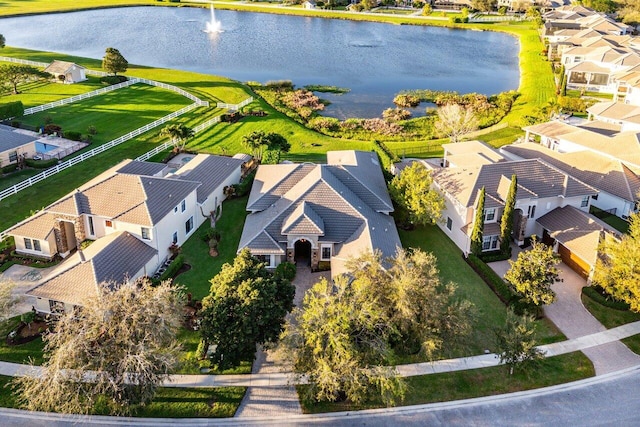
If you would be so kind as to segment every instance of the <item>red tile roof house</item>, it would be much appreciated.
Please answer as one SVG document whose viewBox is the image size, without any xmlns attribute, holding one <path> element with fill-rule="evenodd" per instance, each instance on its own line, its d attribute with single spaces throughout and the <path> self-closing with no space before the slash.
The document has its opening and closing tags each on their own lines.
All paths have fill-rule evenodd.
<svg viewBox="0 0 640 427">
<path fill-rule="evenodd" d="M 125 161 L 95 178 L 75 191 L 10 229 L 9 234 L 14 237 L 18 253 L 41 258 L 51 258 L 58 254 L 64 258 L 76 251 L 85 253 L 76 254 L 61 264 L 58 275 L 51 279 L 61 284 L 78 271 L 91 270 L 88 266 L 78 270 L 76 266 L 93 263 L 93 276 L 96 286 L 104 282 L 121 281 L 125 276 L 131 281 L 143 275 L 151 275 L 171 254 L 169 249 L 173 244 L 182 245 L 209 216 L 224 199 L 224 187 L 239 182 L 243 160 L 201 154 L 193 157 L 188 163 L 173 174 L 162 177 L 167 165 L 147 162 Z M 38 302 L 36 309 L 47 312 L 54 306 L 78 304 L 79 299 L 85 292 L 78 288 L 79 294 L 72 298 L 65 291 L 58 295 L 50 292 L 45 295 L 52 305 Z M 101 250 L 78 250 L 81 243 L 87 239 L 96 241 L 88 248 L 95 246 Z M 115 263 L 106 270 L 100 268 L 99 259 L 108 259 Z M 51 288 L 52 284 L 46 282 L 31 295 L 43 298 L 42 287 Z M 128 268 L 122 268 L 129 259 L 138 261 Z M 113 244 L 118 246 L 118 254 L 114 254 Z"/>
</svg>

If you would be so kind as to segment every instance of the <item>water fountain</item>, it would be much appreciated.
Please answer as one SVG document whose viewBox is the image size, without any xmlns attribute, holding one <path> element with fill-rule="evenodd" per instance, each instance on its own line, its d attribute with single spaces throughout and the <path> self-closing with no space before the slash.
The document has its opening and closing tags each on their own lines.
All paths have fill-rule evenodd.
<svg viewBox="0 0 640 427">
<path fill-rule="evenodd" d="M 221 22 L 216 19 L 215 14 L 213 3 L 211 3 L 210 7 L 211 17 L 210 22 L 206 22 L 206 27 L 204 31 L 207 33 L 218 33 L 222 32 L 221 23 Z"/>
</svg>

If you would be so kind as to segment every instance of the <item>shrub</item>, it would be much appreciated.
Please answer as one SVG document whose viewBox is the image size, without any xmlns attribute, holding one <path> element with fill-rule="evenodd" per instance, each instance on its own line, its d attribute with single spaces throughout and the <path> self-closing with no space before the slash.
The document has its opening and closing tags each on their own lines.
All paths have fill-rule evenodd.
<svg viewBox="0 0 640 427">
<path fill-rule="evenodd" d="M 87 129 L 88 136 L 89 135 L 96 135 L 98 132 L 95 126 L 94 125 L 90 125 Z"/>
<path fill-rule="evenodd" d="M 82 139 L 82 135 L 80 132 L 74 131 L 65 131 L 64 133 L 64 137 L 71 140 L 76 141 L 81 141 Z"/>
<path fill-rule="evenodd" d="M 388 121 L 393 122 L 402 121 L 411 118 L 411 113 L 407 110 L 399 108 L 389 108 L 383 111 L 383 118 Z"/>
<path fill-rule="evenodd" d="M 333 132 L 338 131 L 340 127 L 340 122 L 338 119 L 330 117 L 316 117 L 311 119 L 308 123 L 309 127 L 315 130 L 320 132 L 324 131 Z"/>
<path fill-rule="evenodd" d="M 13 172 L 17 169 L 17 163 L 15 163 L 2 167 L 0 170 L 1 170 L 3 174 L 5 174 Z"/>
<path fill-rule="evenodd" d="M 419 97 L 414 95 L 406 94 L 399 94 L 394 97 L 393 103 L 399 107 L 406 108 L 414 108 L 419 105 L 421 101 Z"/>
<path fill-rule="evenodd" d="M 213 228 L 209 228 L 202 236 L 203 241 L 207 242 L 211 240 L 214 240 L 219 241 L 221 237 L 220 233 L 217 229 Z"/>
<path fill-rule="evenodd" d="M 384 135 L 397 135 L 402 133 L 403 129 L 401 126 L 395 123 L 391 123 L 384 120 L 377 118 L 372 119 L 365 119 L 362 124 L 363 129 L 367 130 L 371 132 L 378 133 Z"/>
<path fill-rule="evenodd" d="M 305 90 L 297 90 L 285 94 L 282 98 L 282 102 L 288 107 L 294 110 L 298 110 L 302 109 L 306 107 L 312 111 L 316 111 L 323 110 L 325 106 L 320 100 L 320 98 L 313 94 L 313 92 Z"/>
<path fill-rule="evenodd" d="M 38 169 L 46 169 L 56 165 L 58 163 L 58 159 L 55 158 L 47 160 L 43 160 L 25 159 L 25 164 L 30 167 Z"/>
<path fill-rule="evenodd" d="M 164 273 L 160 277 L 157 281 L 161 282 L 170 278 L 173 278 L 184 264 L 184 255 L 178 255 L 169 265 Z"/>
<path fill-rule="evenodd" d="M 288 80 L 278 80 L 274 81 L 267 81 L 264 86 L 267 88 L 272 89 L 286 89 L 293 90 L 293 85 L 292 81 Z"/>
<path fill-rule="evenodd" d="M 6 103 L 0 105 L 0 120 L 23 116 L 24 112 L 24 107 L 21 101 L 12 102 Z"/>
<path fill-rule="evenodd" d="M 15 120 L 11 122 L 11 126 L 15 128 L 20 128 L 21 126 L 20 122 L 16 120 Z"/>
<path fill-rule="evenodd" d="M 503 303 L 508 304 L 513 299 L 514 295 L 506 282 L 482 260 L 473 254 L 469 254 L 466 260 L 467 262 L 494 292 Z"/>
<path fill-rule="evenodd" d="M 281 262 L 276 268 L 274 274 L 277 277 L 279 277 L 292 282 L 296 275 L 296 265 L 290 262 Z"/>
<path fill-rule="evenodd" d="M 573 112 L 585 113 L 588 107 L 587 103 L 584 99 L 562 96 L 558 96 L 558 103 L 563 110 L 567 110 Z"/>
<path fill-rule="evenodd" d="M 109 76 L 105 76 L 100 78 L 100 80 L 103 84 L 112 85 L 118 84 L 126 81 L 129 79 L 125 76 L 121 75 L 117 75 L 113 76 L 111 75 Z"/>
<path fill-rule="evenodd" d="M 47 124 L 44 128 L 44 134 L 49 135 L 56 133 L 59 135 L 62 129 L 59 125 L 53 124 Z"/>
<path fill-rule="evenodd" d="M 601 287 L 596 285 L 584 287 L 582 289 L 582 293 L 601 305 L 617 310 L 624 311 L 628 311 L 630 306 L 626 303 L 615 299 L 609 294 Z"/>
<path fill-rule="evenodd" d="M 502 253 L 504 252 L 498 251 L 484 252 L 481 256 L 480 258 L 486 263 L 507 260 L 511 258 L 511 248 L 509 248 L 509 252 L 508 254 Z"/>
<path fill-rule="evenodd" d="M 254 171 L 248 175 L 238 184 L 233 184 L 234 192 L 235 197 L 241 197 L 245 195 L 250 191 L 256 172 Z"/>
<path fill-rule="evenodd" d="M 53 123 L 53 119 L 50 115 L 46 115 L 48 116 L 45 116 L 43 121 L 44 121 L 45 124 L 49 124 Z"/>
</svg>

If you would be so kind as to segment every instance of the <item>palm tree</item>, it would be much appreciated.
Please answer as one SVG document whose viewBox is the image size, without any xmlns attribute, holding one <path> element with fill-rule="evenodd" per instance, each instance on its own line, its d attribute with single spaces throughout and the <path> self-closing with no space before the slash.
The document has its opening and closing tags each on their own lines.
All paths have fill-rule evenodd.
<svg viewBox="0 0 640 427">
<path fill-rule="evenodd" d="M 254 157 L 259 161 L 261 160 L 263 147 L 264 146 L 268 145 L 268 141 L 267 136 L 263 131 L 255 131 L 247 135 L 243 136 L 242 141 L 243 146 L 248 149 L 252 151 Z"/>
<path fill-rule="evenodd" d="M 175 148 L 179 151 L 184 150 L 187 140 L 193 137 L 196 133 L 192 129 L 188 127 L 183 124 L 173 124 L 165 126 L 161 131 L 159 135 L 169 136 Z"/>
</svg>

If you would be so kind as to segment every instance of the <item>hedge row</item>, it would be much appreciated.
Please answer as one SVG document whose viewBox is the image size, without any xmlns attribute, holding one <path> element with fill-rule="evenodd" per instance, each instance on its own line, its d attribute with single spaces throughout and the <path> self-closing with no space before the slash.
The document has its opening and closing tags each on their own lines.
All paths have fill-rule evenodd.
<svg viewBox="0 0 640 427">
<path fill-rule="evenodd" d="M 159 277 L 158 281 L 161 282 L 174 277 L 183 265 L 184 263 L 184 255 L 178 255 L 169 265 L 165 272 Z"/>
<path fill-rule="evenodd" d="M 55 158 L 47 160 L 43 160 L 25 159 L 25 164 L 30 167 L 40 169 L 46 169 L 56 165 L 58 163 L 58 159 Z"/>
<path fill-rule="evenodd" d="M 6 103 L 0 105 L 0 119 L 3 120 L 22 116 L 24 113 L 24 107 L 21 101 L 12 102 Z"/>
<path fill-rule="evenodd" d="M 509 252 L 508 253 L 504 253 L 500 251 L 496 251 L 486 252 L 482 254 L 480 258 L 486 263 L 507 260 L 511 259 L 512 253 L 511 248 L 509 248 Z"/>
<path fill-rule="evenodd" d="M 234 194 L 238 197 L 242 197 L 250 192 L 256 173 L 255 169 L 248 175 L 238 184 L 234 184 L 233 186 L 235 190 Z"/>
<path fill-rule="evenodd" d="M 467 258 L 465 258 L 467 262 L 474 270 L 489 286 L 503 303 L 508 306 L 515 296 L 506 282 L 490 267 L 483 261 L 474 254 L 469 254 Z"/>
<path fill-rule="evenodd" d="M 621 311 L 625 311 L 629 310 L 630 306 L 626 303 L 615 299 L 599 286 L 590 286 L 582 288 L 582 292 L 594 301 L 606 307 Z"/>
</svg>

